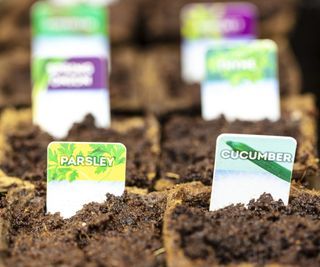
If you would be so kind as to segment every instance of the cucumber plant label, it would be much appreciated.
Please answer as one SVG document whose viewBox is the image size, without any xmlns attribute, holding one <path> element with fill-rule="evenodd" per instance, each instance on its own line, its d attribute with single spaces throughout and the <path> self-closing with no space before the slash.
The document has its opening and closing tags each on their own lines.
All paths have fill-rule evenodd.
<svg viewBox="0 0 320 267">
<path fill-rule="evenodd" d="M 58 6 L 43 2 L 38 2 L 33 6 L 32 13 L 33 40 L 32 45 L 32 76 L 33 88 L 32 93 L 33 121 L 56 138 L 63 138 L 74 123 L 82 120 L 84 116 L 91 113 L 95 118 L 98 127 L 108 127 L 110 123 L 110 105 L 108 85 L 109 53 L 107 18 L 105 8 L 97 6 L 87 5 Z"/>
<path fill-rule="evenodd" d="M 242 203 L 246 205 L 253 199 L 257 199 L 264 193 L 270 193 L 275 200 L 281 199 L 286 206 L 288 204 L 292 174 L 297 144 L 296 139 L 289 137 L 233 134 L 222 134 L 217 139 L 211 199 L 210 206 L 211 211 L 219 209 L 234 204 Z"/>
<path fill-rule="evenodd" d="M 257 20 L 257 10 L 255 6 L 249 3 L 195 3 L 188 4 L 181 10 L 181 24 L 182 46 L 182 75 L 184 80 L 189 83 L 199 83 L 205 78 L 205 57 L 207 49 L 217 40 L 244 40 L 256 38 Z"/>
<path fill-rule="evenodd" d="M 221 42 L 217 43 L 207 52 L 206 59 L 206 77 L 202 83 L 201 90 L 202 115 L 205 120 L 209 120 L 217 118 L 223 114 L 230 121 L 238 119 L 243 120 L 257 121 L 264 119 L 269 119 L 273 121 L 280 119 L 280 95 L 278 73 L 277 46 L 272 40 L 252 40 L 241 42 Z"/>
<path fill-rule="evenodd" d="M 117 143 L 93 143 L 71 142 L 53 142 L 48 145 L 47 166 L 47 213 L 53 213 L 60 212 L 61 216 L 68 218 L 72 216 L 86 204 L 93 202 L 102 202 L 106 200 L 106 194 L 109 193 L 118 196 L 122 195 L 125 189 L 126 157 L 126 148 L 123 144 Z"/>
</svg>

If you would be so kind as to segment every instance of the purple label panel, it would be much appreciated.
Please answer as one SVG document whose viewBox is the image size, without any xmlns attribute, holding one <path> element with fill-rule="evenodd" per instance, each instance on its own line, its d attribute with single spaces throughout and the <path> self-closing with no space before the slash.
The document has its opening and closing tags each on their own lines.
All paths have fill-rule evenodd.
<svg viewBox="0 0 320 267">
<path fill-rule="evenodd" d="M 107 66 L 107 60 L 104 58 L 99 58 L 90 57 L 86 58 L 72 58 L 68 60 L 50 60 L 46 65 L 46 72 L 48 76 L 48 90 L 74 89 L 103 89 L 107 88 L 107 77 L 108 73 Z"/>
<path fill-rule="evenodd" d="M 224 14 L 221 18 L 221 33 L 223 37 L 230 38 L 252 37 L 253 39 L 256 35 L 257 29 L 257 13 L 256 9 L 253 5 L 249 4 L 242 4 L 228 4 L 225 6 L 225 10 Z"/>
<path fill-rule="evenodd" d="M 247 38 L 251 39 L 256 37 L 257 27 L 257 10 L 255 6 L 249 3 L 198 3 L 194 4 L 189 4 L 184 7 L 182 11 L 182 31 L 183 37 L 187 39 L 210 38 L 229 38 L 227 39 L 236 38 Z"/>
</svg>

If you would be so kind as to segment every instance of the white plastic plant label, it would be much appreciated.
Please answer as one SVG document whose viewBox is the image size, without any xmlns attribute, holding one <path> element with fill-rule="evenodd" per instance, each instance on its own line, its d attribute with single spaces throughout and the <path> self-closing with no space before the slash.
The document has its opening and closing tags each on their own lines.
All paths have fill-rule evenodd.
<svg viewBox="0 0 320 267">
<path fill-rule="evenodd" d="M 242 120 L 255 121 L 265 119 L 269 119 L 273 121 L 279 120 L 281 115 L 280 104 L 280 95 L 278 73 L 278 67 L 277 48 L 275 43 L 270 40 L 254 40 L 240 42 L 226 41 L 216 42 L 208 51 L 206 57 L 206 77 L 201 86 L 202 117 L 206 120 L 216 119 L 223 114 L 228 120 L 232 121 L 238 119 Z"/>
<path fill-rule="evenodd" d="M 63 7 L 54 6 L 45 2 L 39 2 L 34 5 L 32 13 L 33 33 L 32 66 L 32 77 L 33 85 L 32 98 L 34 123 L 39 125 L 44 130 L 57 138 L 63 138 L 74 123 L 82 120 L 84 116 L 90 113 L 94 116 L 98 127 L 108 127 L 110 123 L 110 105 L 108 85 L 108 77 L 109 47 L 107 23 L 107 15 L 105 9 L 101 7 L 82 5 Z"/>
<path fill-rule="evenodd" d="M 182 76 L 185 81 L 189 83 L 199 83 L 205 78 L 205 55 L 212 42 L 219 40 L 246 40 L 256 38 L 257 18 L 257 10 L 255 6 L 249 3 L 200 3 L 188 4 L 182 9 L 181 16 L 182 53 Z"/>
<path fill-rule="evenodd" d="M 271 194 L 275 200 L 281 199 L 286 206 L 288 204 L 292 173 L 295 157 L 297 143 L 295 139 L 288 137 L 249 135 L 231 134 L 222 134 L 217 138 L 215 158 L 215 161 L 210 209 L 211 211 L 223 208 L 230 205 L 241 203 L 247 205 L 251 199 L 257 199 L 264 193 Z"/>
<path fill-rule="evenodd" d="M 109 193 L 117 196 L 121 196 L 125 189 L 126 157 L 126 149 L 124 145 L 119 143 L 96 143 L 64 142 L 53 142 L 48 146 L 47 171 L 47 213 L 53 213 L 60 212 L 61 216 L 68 218 L 72 216 L 86 204 L 93 202 L 102 202 L 106 200 L 106 194 Z"/>
</svg>

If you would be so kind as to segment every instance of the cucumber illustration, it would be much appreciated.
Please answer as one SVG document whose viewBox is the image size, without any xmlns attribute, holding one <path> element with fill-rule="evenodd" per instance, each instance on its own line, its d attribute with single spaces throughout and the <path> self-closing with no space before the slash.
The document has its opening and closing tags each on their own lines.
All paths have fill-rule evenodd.
<svg viewBox="0 0 320 267">
<path fill-rule="evenodd" d="M 258 166 L 266 171 L 267 171 L 285 181 L 290 182 L 291 180 L 291 172 L 287 169 L 276 162 L 272 161 L 261 160 L 255 160 L 247 159 L 249 160 Z M 226 144 L 231 147 L 233 151 L 237 151 L 240 152 L 244 151 L 251 152 L 249 151 L 256 152 L 260 152 L 243 143 L 230 141 L 227 141 Z"/>
</svg>

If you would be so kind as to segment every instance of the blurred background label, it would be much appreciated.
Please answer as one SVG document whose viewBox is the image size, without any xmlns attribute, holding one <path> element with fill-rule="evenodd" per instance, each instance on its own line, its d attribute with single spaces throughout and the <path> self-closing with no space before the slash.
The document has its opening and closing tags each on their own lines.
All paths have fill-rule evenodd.
<svg viewBox="0 0 320 267">
<path fill-rule="evenodd" d="M 217 118 L 222 114 L 229 120 L 241 119 L 242 120 L 261 120 L 267 118 L 274 121 L 280 119 L 280 99 L 278 75 L 277 46 L 270 40 L 251 40 L 253 41 L 234 42 L 236 43 L 221 41 L 211 46 L 206 56 L 206 78 L 202 84 L 201 94 L 202 104 L 202 114 L 204 119 L 209 120 Z"/>
<path fill-rule="evenodd" d="M 110 105 L 108 83 L 108 64 L 110 60 L 107 19 L 107 14 L 105 9 L 101 7 L 88 5 L 65 6 L 53 6 L 45 2 L 40 2 L 34 5 L 32 15 L 33 36 L 32 47 L 32 70 L 33 90 L 32 94 L 33 110 L 33 121 L 43 129 L 57 138 L 63 138 L 74 123 L 82 120 L 89 112 L 95 117 L 97 126 L 106 127 L 110 126 Z"/>
<path fill-rule="evenodd" d="M 204 65 L 205 66 L 204 60 L 207 49 L 214 41 L 224 39 L 237 40 L 242 39 L 252 39 L 256 37 L 257 25 L 257 11 L 254 5 L 247 3 L 233 3 L 225 4 L 219 3 L 213 4 L 208 3 L 204 4 L 190 4 L 185 6 L 181 13 L 181 32 L 183 40 L 182 47 L 182 71 L 183 79 L 188 82 L 201 82 L 205 75 Z"/>
</svg>

